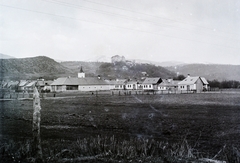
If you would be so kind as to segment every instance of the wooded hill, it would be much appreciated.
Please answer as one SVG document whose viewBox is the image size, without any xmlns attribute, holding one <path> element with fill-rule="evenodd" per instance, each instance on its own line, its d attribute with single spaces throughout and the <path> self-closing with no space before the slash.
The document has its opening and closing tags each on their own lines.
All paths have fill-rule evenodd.
<svg viewBox="0 0 240 163">
<path fill-rule="evenodd" d="M 114 63 L 98 62 L 80 62 L 82 61 L 63 62 L 59 63 L 52 59 L 44 56 L 38 56 L 40 57 L 25 58 L 19 59 L 13 58 L 15 59 L 0 59 L 0 80 L 9 80 L 32 79 L 37 79 L 41 77 L 45 79 L 55 79 L 58 77 L 62 77 L 69 76 L 76 77 L 79 71 L 81 66 L 86 74 L 86 76 L 94 76 L 101 75 L 102 77 L 114 79 L 115 78 L 138 78 L 143 76 L 142 72 L 146 72 L 148 76 L 153 77 L 160 77 L 164 78 L 175 77 L 176 75 L 175 73 L 168 70 L 162 67 L 149 64 L 139 64 L 129 65 L 124 62 L 120 62 L 113 64 Z"/>
<path fill-rule="evenodd" d="M 143 76 L 142 72 L 146 72 L 150 77 L 160 77 L 164 78 L 175 77 L 176 75 L 175 73 L 168 70 L 162 67 L 149 64 L 138 64 L 128 65 L 127 63 L 123 62 L 116 62 L 115 64 L 106 62 L 89 62 L 73 61 L 70 61 L 66 62 L 61 62 L 62 65 L 69 68 L 73 70 L 74 74 L 75 73 L 79 72 L 81 65 L 87 77 L 88 76 L 93 76 L 100 75 L 105 78 L 115 79 L 116 78 L 123 78 L 121 79 L 128 78 L 138 78 L 143 77 Z"/>
<path fill-rule="evenodd" d="M 19 80 L 20 79 L 36 79 L 41 77 L 49 79 L 51 78 L 52 79 L 62 75 L 63 74 L 71 74 L 72 72 L 71 70 L 63 66 L 59 63 L 50 58 L 43 56 L 39 56 L 37 57 L 27 58 L 15 59 L 17 58 L 11 59 L 0 59 L 0 77 L 2 80 L 5 79 Z"/>
</svg>

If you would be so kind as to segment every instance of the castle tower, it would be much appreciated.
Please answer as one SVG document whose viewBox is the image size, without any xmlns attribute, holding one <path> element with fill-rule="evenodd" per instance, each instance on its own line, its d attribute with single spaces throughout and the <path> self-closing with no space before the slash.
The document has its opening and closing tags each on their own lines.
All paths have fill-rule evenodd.
<svg viewBox="0 0 240 163">
<path fill-rule="evenodd" d="M 78 74 L 78 78 L 85 78 L 85 74 L 82 68 L 82 65 L 80 71 Z"/>
</svg>

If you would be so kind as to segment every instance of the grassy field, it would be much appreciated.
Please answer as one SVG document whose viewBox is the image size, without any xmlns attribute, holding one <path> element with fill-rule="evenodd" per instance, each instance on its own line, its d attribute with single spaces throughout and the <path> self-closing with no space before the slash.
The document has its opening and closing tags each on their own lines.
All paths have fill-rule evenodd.
<svg viewBox="0 0 240 163">
<path fill-rule="evenodd" d="M 240 161 L 240 144 L 239 140 L 240 132 L 240 93 L 202 93 L 203 94 L 135 95 L 121 95 L 123 96 L 104 94 L 96 96 L 90 94 L 86 95 L 80 94 L 76 96 L 68 97 L 49 98 L 41 99 L 41 135 L 43 154 L 43 160 L 46 162 L 77 162 L 81 161 L 92 162 L 173 162 L 199 161 L 200 158 L 208 158 L 220 160 L 224 160 L 228 162 L 236 162 Z M 13 100 L 9 101 L 0 101 L 1 114 L 0 121 L 0 136 L 1 140 L 0 159 L 6 162 L 20 161 L 31 162 L 35 159 L 31 157 L 32 127 L 32 100 Z"/>
</svg>

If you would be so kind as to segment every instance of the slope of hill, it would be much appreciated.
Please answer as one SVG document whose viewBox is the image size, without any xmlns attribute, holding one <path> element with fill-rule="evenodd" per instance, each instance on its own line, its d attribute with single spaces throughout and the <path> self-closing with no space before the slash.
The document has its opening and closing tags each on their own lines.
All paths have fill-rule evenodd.
<svg viewBox="0 0 240 163">
<path fill-rule="evenodd" d="M 76 61 L 63 61 L 65 62 L 60 62 L 60 64 L 72 70 L 75 74 L 78 73 L 82 65 L 83 70 L 86 74 L 87 76 L 91 76 L 97 74 L 97 71 L 102 64 L 107 62 L 92 62 Z"/>
<path fill-rule="evenodd" d="M 143 76 L 141 72 L 145 72 L 149 75 L 147 76 L 165 78 L 172 77 L 176 76 L 176 73 L 170 71 L 162 67 L 153 65 L 151 64 L 138 64 L 128 65 L 127 63 L 123 62 L 116 62 L 115 64 L 107 62 L 89 62 L 73 61 L 70 61 L 66 62 L 61 62 L 62 65 L 69 68 L 73 70 L 74 74 L 75 73 L 79 72 L 81 66 L 82 66 L 84 71 L 86 74 L 86 76 L 93 76 L 100 75 L 105 78 L 139 78 Z"/>
<path fill-rule="evenodd" d="M 168 67 L 180 65 L 185 65 L 186 63 L 175 61 L 167 61 L 163 62 L 153 61 L 143 60 L 139 59 L 135 59 L 130 61 L 134 61 L 136 63 L 148 64 L 152 64 L 157 66 Z"/>
<path fill-rule="evenodd" d="M 192 76 L 202 76 L 206 77 L 207 80 L 212 80 L 216 79 L 221 81 L 226 80 L 236 80 L 240 81 L 240 65 L 227 65 L 209 64 L 191 64 L 187 65 L 171 67 L 166 67 L 168 70 L 173 71 L 176 73 L 182 74 L 186 76 L 188 74 L 190 74 Z"/>
<path fill-rule="evenodd" d="M 14 58 L 14 57 L 4 54 L 0 53 L 0 59 L 7 59 Z"/>
<path fill-rule="evenodd" d="M 112 63 L 103 63 L 99 68 L 97 72 L 99 74 L 100 74 L 105 77 L 112 78 L 138 78 L 143 77 L 143 73 L 141 72 L 146 72 L 147 76 L 152 77 L 171 78 L 176 76 L 176 73 L 170 71 L 160 66 L 157 66 L 149 64 L 140 64 L 128 65 L 127 63 L 123 62 L 119 62 L 114 64 Z"/>
<path fill-rule="evenodd" d="M 43 77 L 47 78 L 51 78 L 53 79 L 55 77 L 60 76 L 63 74 L 72 74 L 71 70 L 63 66 L 57 62 L 50 58 L 44 56 L 41 56 L 37 57 L 30 58 L 16 59 L 0 59 L 0 77 L 3 79 L 25 79 Z"/>
</svg>

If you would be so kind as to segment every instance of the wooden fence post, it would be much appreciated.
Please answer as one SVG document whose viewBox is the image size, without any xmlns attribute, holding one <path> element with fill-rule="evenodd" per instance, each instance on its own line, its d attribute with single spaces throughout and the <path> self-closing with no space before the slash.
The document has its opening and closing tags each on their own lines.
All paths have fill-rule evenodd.
<svg viewBox="0 0 240 163">
<path fill-rule="evenodd" d="M 43 162 L 42 157 L 41 139 L 40 134 L 40 126 L 41 116 L 40 109 L 41 111 L 40 100 L 39 93 L 35 86 L 33 96 L 33 124 L 32 128 L 33 138 L 33 155 L 35 158 L 36 159 L 35 162 Z"/>
</svg>

